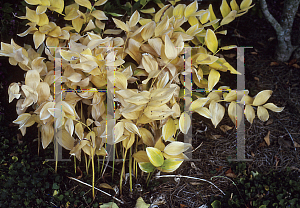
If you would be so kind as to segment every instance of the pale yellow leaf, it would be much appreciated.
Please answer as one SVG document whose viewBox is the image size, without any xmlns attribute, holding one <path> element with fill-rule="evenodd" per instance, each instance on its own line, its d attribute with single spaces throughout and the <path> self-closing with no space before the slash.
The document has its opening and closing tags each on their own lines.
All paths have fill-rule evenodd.
<svg viewBox="0 0 300 208">
<path fill-rule="evenodd" d="M 199 107 L 201 108 L 197 108 L 193 111 L 195 112 L 202 116 L 208 118 L 209 119 L 213 118 L 212 117 L 211 113 L 209 109 L 205 107 Z"/>
<path fill-rule="evenodd" d="M 189 148 L 193 146 L 192 145 L 188 143 L 185 143 L 177 141 L 174 141 L 170 143 L 165 147 L 164 152 L 169 155 L 178 155 L 189 149 Z"/>
<path fill-rule="evenodd" d="M 44 149 L 53 141 L 54 133 L 54 129 L 52 123 L 48 122 L 50 123 L 45 124 L 47 125 L 42 125 L 41 128 L 41 136 L 43 149 Z"/>
<path fill-rule="evenodd" d="M 272 93 L 272 90 L 264 90 L 260 92 L 259 92 L 255 97 L 253 101 L 253 105 L 256 106 L 262 105 L 265 104 L 265 103 L 270 97 Z"/>
<path fill-rule="evenodd" d="M 124 31 L 129 32 L 130 30 L 128 26 L 128 25 L 121 21 L 115 18 L 112 18 L 117 27 L 123 30 Z"/>
<path fill-rule="evenodd" d="M 233 123 L 238 127 L 241 121 L 242 116 L 243 114 L 243 110 L 239 104 L 238 104 L 234 101 L 232 101 L 228 107 L 228 114 Z"/>
<path fill-rule="evenodd" d="M 118 122 L 114 127 L 114 135 L 115 143 L 121 142 L 120 141 L 120 139 L 124 132 L 124 128 L 125 128 L 124 122 Z"/>
<path fill-rule="evenodd" d="M 60 130 L 59 130 L 56 135 L 56 138 L 59 144 L 66 149 L 69 150 L 73 149 L 75 140 L 73 139 L 75 138 L 71 137 L 69 133 L 64 129 Z"/>
<path fill-rule="evenodd" d="M 99 10 L 96 10 L 94 11 L 90 14 L 96 18 L 96 19 L 101 20 L 107 20 L 108 19 L 104 12 Z"/>
<path fill-rule="evenodd" d="M 252 0 L 243 0 L 240 5 L 240 8 L 241 10 L 249 8 L 252 3 Z"/>
<path fill-rule="evenodd" d="M 40 75 L 38 71 L 36 70 L 31 70 L 27 71 L 25 78 L 25 85 L 26 85 L 30 87 L 35 90 L 39 84 L 40 82 Z"/>
<path fill-rule="evenodd" d="M 257 115 L 260 120 L 264 122 L 268 120 L 269 118 L 269 114 L 266 108 L 262 106 L 258 106 L 257 111 Z"/>
<path fill-rule="evenodd" d="M 215 127 L 215 129 L 218 124 L 219 124 L 223 117 L 225 113 L 225 108 L 220 104 L 213 100 L 213 102 L 212 100 L 209 106 L 209 109 L 211 113 L 212 117 L 211 120 L 213 124 Z"/>
<path fill-rule="evenodd" d="M 211 70 L 208 77 L 208 90 L 211 91 L 215 85 L 219 82 L 220 77 L 220 73 L 214 69 L 211 69 Z"/>
<path fill-rule="evenodd" d="M 165 125 L 162 128 L 162 134 L 163 138 L 165 141 L 169 141 L 174 135 L 175 137 L 176 129 L 177 131 L 174 120 L 171 118 L 169 118 Z"/>
<path fill-rule="evenodd" d="M 188 131 L 191 125 L 191 119 L 189 115 L 185 112 L 183 112 L 180 117 L 179 122 L 179 127 L 182 133 L 187 134 Z"/>
<path fill-rule="evenodd" d="M 139 22 L 140 16 L 139 12 L 136 10 L 132 15 L 130 18 L 129 23 L 129 27 L 133 27 Z"/>
<path fill-rule="evenodd" d="M 191 3 L 187 6 L 186 7 L 184 11 L 184 17 L 186 17 L 186 18 L 190 16 L 195 13 L 198 9 L 198 1 L 195 1 Z"/>
<path fill-rule="evenodd" d="M 181 19 L 183 17 L 186 6 L 185 4 L 179 4 L 174 8 L 173 12 L 173 16 L 177 19 Z"/>
<path fill-rule="evenodd" d="M 252 124 L 255 117 L 255 112 L 252 106 L 248 105 L 246 105 L 245 110 L 245 115 L 247 120 Z"/>
<path fill-rule="evenodd" d="M 222 20 L 220 24 L 221 26 L 224 25 L 228 24 L 234 20 L 236 16 L 237 12 L 238 11 L 234 10 L 232 11 Z"/>
<path fill-rule="evenodd" d="M 283 111 L 284 107 L 277 107 L 275 104 L 271 103 L 267 103 L 262 106 L 264 107 L 275 112 L 279 112 Z"/>
<path fill-rule="evenodd" d="M 174 45 L 168 35 L 165 35 L 165 54 L 168 59 L 172 60 L 176 58 L 178 54 L 177 55 L 177 51 Z"/>
<path fill-rule="evenodd" d="M 195 111 L 195 110 L 204 106 L 209 99 L 209 97 L 205 98 L 205 97 L 203 98 L 199 98 L 196 100 L 194 100 L 190 106 L 189 110 L 191 111 Z"/>
<path fill-rule="evenodd" d="M 44 41 L 45 39 L 45 34 L 42 33 L 38 31 L 36 31 L 33 36 L 33 38 L 36 50 Z"/>
</svg>

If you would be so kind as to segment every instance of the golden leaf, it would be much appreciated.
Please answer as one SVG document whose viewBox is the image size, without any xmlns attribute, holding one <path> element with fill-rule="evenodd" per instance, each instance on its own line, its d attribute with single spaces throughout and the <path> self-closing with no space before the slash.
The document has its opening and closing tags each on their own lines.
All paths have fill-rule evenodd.
<svg viewBox="0 0 300 208">
<path fill-rule="evenodd" d="M 208 77 L 208 90 L 211 91 L 215 85 L 219 82 L 220 77 L 220 73 L 214 69 L 211 69 L 211 70 Z"/>
<path fill-rule="evenodd" d="M 176 49 L 174 45 L 168 35 L 165 35 L 165 54 L 168 59 L 172 60 L 176 58 L 178 54 Z"/>
<path fill-rule="evenodd" d="M 205 107 L 201 107 L 194 110 L 194 111 L 200 115 L 209 119 L 213 118 L 212 117 L 211 113 L 209 109 Z"/>
<path fill-rule="evenodd" d="M 96 19 L 101 20 L 107 20 L 108 19 L 104 12 L 99 10 L 96 10 L 94 11 L 90 14 L 96 18 Z"/>
<path fill-rule="evenodd" d="M 227 2 L 227 0 L 222 0 L 222 3 L 220 7 L 220 10 L 223 17 L 224 19 L 231 11 L 231 10 Z"/>
<path fill-rule="evenodd" d="M 238 104 L 234 101 L 232 101 L 228 107 L 228 114 L 233 123 L 238 127 L 240 124 L 243 112 L 243 110 L 240 106 L 239 104 Z"/>
<path fill-rule="evenodd" d="M 75 0 L 75 2 L 81 6 L 85 7 L 91 10 L 92 8 L 92 6 L 89 0 Z"/>
<path fill-rule="evenodd" d="M 205 42 L 207 47 L 211 52 L 215 53 L 218 49 L 218 41 L 216 36 L 214 32 L 210 29 L 209 28 L 206 32 L 205 38 Z"/>
<path fill-rule="evenodd" d="M 141 150 L 137 152 L 132 155 L 133 158 L 134 156 L 134 158 L 138 163 L 143 162 L 150 162 L 150 161 L 147 155 L 146 151 Z"/>
<path fill-rule="evenodd" d="M 171 118 L 169 118 L 165 125 L 162 128 L 162 134 L 163 138 L 165 141 L 169 141 L 175 134 L 177 129 L 176 128 L 174 120 Z"/>
<path fill-rule="evenodd" d="M 264 138 L 264 139 L 268 146 L 270 146 L 270 137 L 269 139 L 270 135 L 270 131 L 269 130 L 267 134 Z"/>
<path fill-rule="evenodd" d="M 140 136 L 141 134 L 140 138 L 141 137 L 144 144 L 147 144 L 145 145 L 152 147 L 150 146 L 154 146 L 154 137 L 150 131 L 144 128 L 140 128 L 139 130 Z M 147 161 L 143 161 L 141 162 L 145 162 Z"/>
<path fill-rule="evenodd" d="M 252 0 L 243 0 L 240 5 L 240 8 L 241 10 L 249 8 L 252 3 Z"/>
<path fill-rule="evenodd" d="M 236 1 L 237 0 L 231 0 L 230 5 L 232 10 L 234 10 L 239 11 L 239 7 Z"/>
</svg>

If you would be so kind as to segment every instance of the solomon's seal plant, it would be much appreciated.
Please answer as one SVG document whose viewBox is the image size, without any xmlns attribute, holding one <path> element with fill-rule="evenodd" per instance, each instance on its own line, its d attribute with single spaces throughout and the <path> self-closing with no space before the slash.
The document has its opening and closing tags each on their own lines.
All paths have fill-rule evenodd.
<svg viewBox="0 0 300 208">
<path fill-rule="evenodd" d="M 228 113 L 233 122 L 236 123 L 236 112 L 242 111 L 236 100 L 246 104 L 245 114 L 248 121 L 252 123 L 256 113 L 252 106 L 256 106 L 258 118 L 263 121 L 269 120 L 268 109 L 279 112 L 283 109 L 266 102 L 271 94 L 270 90 L 262 91 L 254 98 L 248 96 L 248 92 L 231 90 L 228 94 L 214 89 L 220 78 L 221 73 L 229 71 L 233 74 L 240 74 L 224 59 L 215 55 L 220 51 L 232 49 L 237 46 L 219 46 L 217 36 L 226 35 L 227 30 L 220 30 L 225 25 L 244 14 L 253 6 L 251 0 L 243 0 L 239 6 L 235 0 L 228 5 L 227 1 L 223 0 L 220 9 L 222 17 L 217 19 L 211 4 L 207 9 L 198 10 L 197 0 L 188 5 L 171 2 L 173 4 L 164 5 L 156 12 L 151 7 L 152 18 L 143 18 L 137 10 L 124 22 L 116 18 L 112 19 L 118 29 L 105 29 L 104 21 L 108 19 L 103 11 L 99 9 L 107 1 L 99 0 L 92 3 L 88 0 L 76 0 L 73 4 L 65 6 L 63 0 L 25 0 L 28 4 L 37 6 L 35 10 L 26 7 L 26 15 L 18 18 L 29 20 L 28 29 L 18 36 L 32 35 L 35 48 L 18 46 L 12 39 L 10 44 L 1 43 L 0 55 L 9 57 L 10 64 L 17 65 L 25 71 L 25 83 L 12 83 L 9 88 L 9 103 L 18 98 L 16 109 L 19 116 L 15 121 L 24 136 L 26 129 L 36 123 L 41 133 L 41 142 L 44 149 L 53 141 L 55 132 L 60 131 L 61 138 L 57 138 L 58 143 L 66 149 L 80 161 L 82 151 L 89 156 L 93 167 L 95 155 L 106 156 L 106 144 L 113 144 L 119 150 L 118 155 L 125 159 L 130 149 L 129 166 L 130 178 L 132 169 L 137 175 L 137 163 L 142 171 L 150 173 L 157 169 L 163 172 L 174 172 L 187 157 L 184 153 L 192 145 L 176 140 L 179 133 L 187 134 L 191 121 L 189 114 L 183 110 L 184 93 L 185 62 L 191 62 L 193 84 L 206 90 L 202 93 L 195 93 L 189 110 L 209 119 L 216 128 L 226 112 L 222 102 L 229 102 Z M 63 100 L 55 104 L 54 95 L 55 69 L 54 70 L 55 57 L 57 53 L 62 57 L 61 66 L 61 81 L 63 89 L 74 89 L 69 92 L 63 92 Z M 103 90 L 113 90 L 115 107 L 115 121 L 107 115 L 107 101 L 106 94 Z M 46 10 L 56 12 L 64 18 L 66 25 L 49 21 Z M 189 46 L 192 56 L 185 61 L 185 50 Z M 61 108 L 61 117 L 55 120 L 55 112 Z M 106 129 L 107 123 L 114 123 L 114 129 Z M 108 134 L 114 136 L 113 142 L 107 139 Z M 107 89 L 108 82 L 114 85 L 113 89 Z M 123 164 L 120 187 L 125 169 Z M 135 160 L 132 166 L 132 156 Z M 107 70 L 110 66 L 114 70 Z"/>
</svg>

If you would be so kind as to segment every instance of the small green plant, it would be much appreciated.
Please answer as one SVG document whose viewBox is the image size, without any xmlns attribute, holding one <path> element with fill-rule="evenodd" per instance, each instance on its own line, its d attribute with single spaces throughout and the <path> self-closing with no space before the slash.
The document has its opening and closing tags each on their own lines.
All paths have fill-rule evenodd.
<svg viewBox="0 0 300 208">
<path fill-rule="evenodd" d="M 223 198 L 216 197 L 212 197 L 211 201 L 216 204 L 220 204 L 219 208 L 220 207 L 257 207 L 261 208 L 268 207 L 287 207 L 296 208 L 300 207 L 300 199 L 299 201 L 300 193 L 300 180 L 297 173 L 292 173 L 290 167 L 281 172 L 273 170 L 265 174 L 255 171 L 247 172 L 245 163 L 236 163 L 232 165 L 232 169 L 238 176 L 237 178 L 233 179 L 234 183 L 234 187 L 229 190 Z"/>
</svg>

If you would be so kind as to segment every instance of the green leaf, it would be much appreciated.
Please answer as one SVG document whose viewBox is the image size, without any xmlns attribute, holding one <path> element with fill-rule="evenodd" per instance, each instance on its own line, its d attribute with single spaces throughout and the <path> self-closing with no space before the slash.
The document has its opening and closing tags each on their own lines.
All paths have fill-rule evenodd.
<svg viewBox="0 0 300 208">
<path fill-rule="evenodd" d="M 151 163 L 156 167 L 157 167 L 161 166 L 164 162 L 164 158 L 162 153 L 159 149 L 152 147 L 147 147 L 146 149 L 147 155 Z"/>
<path fill-rule="evenodd" d="M 53 183 L 52 189 L 59 189 L 59 185 L 58 187 L 57 183 Z"/>
<path fill-rule="evenodd" d="M 119 17 L 123 16 L 123 15 L 112 12 L 106 12 L 106 13 L 111 15 L 114 16 Z"/>
<path fill-rule="evenodd" d="M 166 159 L 163 164 L 160 168 L 162 172 L 172 172 L 179 168 L 179 167 L 182 163 L 183 161 L 182 159 L 170 158 L 171 159 Z"/>
<path fill-rule="evenodd" d="M 215 200 L 212 204 L 211 202 L 211 206 L 214 208 L 220 208 L 221 206 L 221 202 L 217 200 Z"/>
<path fill-rule="evenodd" d="M 140 168 L 143 172 L 149 173 L 155 170 L 155 166 L 153 165 L 151 164 L 153 163 L 147 162 L 140 162 L 138 163 Z"/>
</svg>

